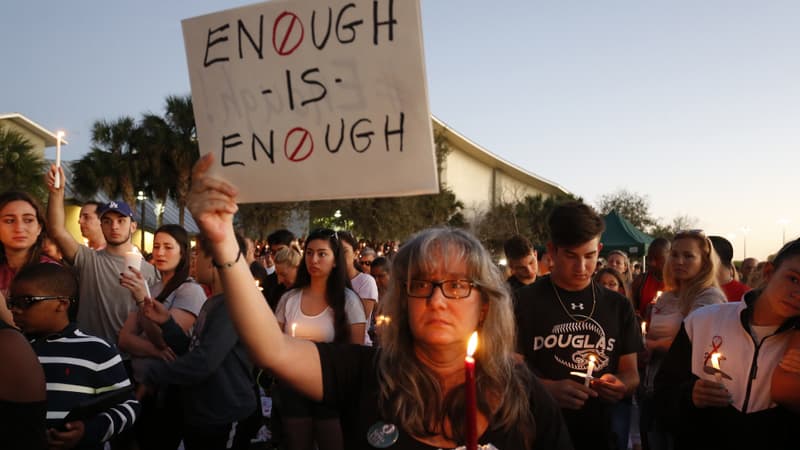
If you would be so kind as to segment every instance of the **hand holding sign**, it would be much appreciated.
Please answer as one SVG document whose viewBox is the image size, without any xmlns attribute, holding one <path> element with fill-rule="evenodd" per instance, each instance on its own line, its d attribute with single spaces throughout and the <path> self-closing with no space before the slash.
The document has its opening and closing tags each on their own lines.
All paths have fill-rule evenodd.
<svg viewBox="0 0 800 450">
<path fill-rule="evenodd" d="M 215 164 L 208 170 L 236 183 L 240 191 L 238 202 L 318 200 L 428 194 L 438 192 L 438 180 L 424 68 L 419 0 L 331 0 L 327 2 L 298 0 L 266 2 L 184 20 L 183 26 L 200 154 L 216 153 Z M 392 167 L 393 177 L 385 177 L 381 167 Z M 342 182 L 358 177 L 360 184 Z"/>
</svg>

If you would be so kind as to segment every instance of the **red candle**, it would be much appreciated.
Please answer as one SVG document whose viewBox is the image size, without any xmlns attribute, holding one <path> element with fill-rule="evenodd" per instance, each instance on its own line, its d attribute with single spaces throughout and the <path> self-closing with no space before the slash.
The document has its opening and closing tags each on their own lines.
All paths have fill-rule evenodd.
<svg viewBox="0 0 800 450">
<path fill-rule="evenodd" d="M 466 422 L 466 450 L 477 450 L 477 411 L 476 390 L 475 367 L 475 362 L 473 355 L 477 347 L 478 336 L 476 331 L 471 336 L 468 343 L 467 354 L 465 361 L 465 400 Z"/>
</svg>

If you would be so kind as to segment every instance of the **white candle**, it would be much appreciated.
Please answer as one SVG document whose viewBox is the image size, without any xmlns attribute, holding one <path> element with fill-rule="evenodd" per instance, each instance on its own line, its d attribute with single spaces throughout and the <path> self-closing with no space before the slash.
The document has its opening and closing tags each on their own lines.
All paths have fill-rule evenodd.
<svg viewBox="0 0 800 450">
<path fill-rule="evenodd" d="M 719 359 L 722 353 L 716 352 L 711 355 L 711 362 L 712 366 L 715 370 L 715 379 L 717 383 L 722 383 L 722 374 L 720 368 Z"/>
<path fill-rule="evenodd" d="M 585 386 L 588 387 L 590 384 L 592 378 L 592 374 L 595 367 L 595 363 L 596 359 L 594 355 L 590 355 L 589 357 L 589 361 L 586 374 L 585 382 Z"/>
<path fill-rule="evenodd" d="M 291 334 L 293 338 L 296 337 L 296 333 L 297 323 L 292 323 L 291 328 Z"/>
<path fill-rule="evenodd" d="M 56 162 L 56 167 L 57 169 L 61 167 L 61 143 L 64 135 L 64 131 L 58 131 L 57 134 Z M 56 170 L 54 182 L 54 187 L 59 189 L 60 185 L 60 174 L 58 170 Z"/>
</svg>

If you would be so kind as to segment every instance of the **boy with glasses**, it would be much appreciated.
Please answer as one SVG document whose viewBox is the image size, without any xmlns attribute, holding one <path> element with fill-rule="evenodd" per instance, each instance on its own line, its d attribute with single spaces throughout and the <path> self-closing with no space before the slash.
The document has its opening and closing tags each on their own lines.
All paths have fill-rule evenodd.
<svg viewBox="0 0 800 450">
<path fill-rule="evenodd" d="M 42 263 L 23 268 L 14 278 L 7 303 L 17 324 L 28 338 L 44 369 L 47 386 L 47 438 L 50 448 L 100 449 L 107 440 L 132 427 L 139 411 L 139 403 L 134 399 L 130 381 L 119 354 L 114 346 L 99 338 L 83 333 L 71 321 L 74 317 L 78 290 L 77 281 L 69 269 L 56 264 Z M 78 406 L 98 397 L 119 391 L 105 406 L 97 408 L 98 412 L 82 419 L 64 423 L 67 414 Z"/>
</svg>

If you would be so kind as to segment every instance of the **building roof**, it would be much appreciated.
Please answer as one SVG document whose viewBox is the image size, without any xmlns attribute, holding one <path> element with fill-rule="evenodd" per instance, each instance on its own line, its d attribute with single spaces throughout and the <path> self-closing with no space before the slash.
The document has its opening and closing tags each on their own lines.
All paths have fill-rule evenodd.
<svg viewBox="0 0 800 450">
<path fill-rule="evenodd" d="M 0 113 L 0 121 L 6 120 L 10 121 L 19 127 L 27 130 L 31 133 L 43 139 L 45 143 L 45 147 L 57 146 L 57 135 L 30 119 L 19 113 Z M 67 140 L 63 138 L 61 139 L 62 144 L 68 144 Z"/>
<path fill-rule="evenodd" d="M 509 175 L 534 187 L 543 192 L 550 194 L 570 195 L 571 193 L 560 185 L 554 182 L 526 170 L 508 161 L 489 151 L 473 141 L 459 133 L 439 119 L 432 115 L 432 119 L 435 125 L 442 128 L 448 132 L 447 137 L 454 143 L 465 153 L 486 165 L 501 170 Z"/>
</svg>

